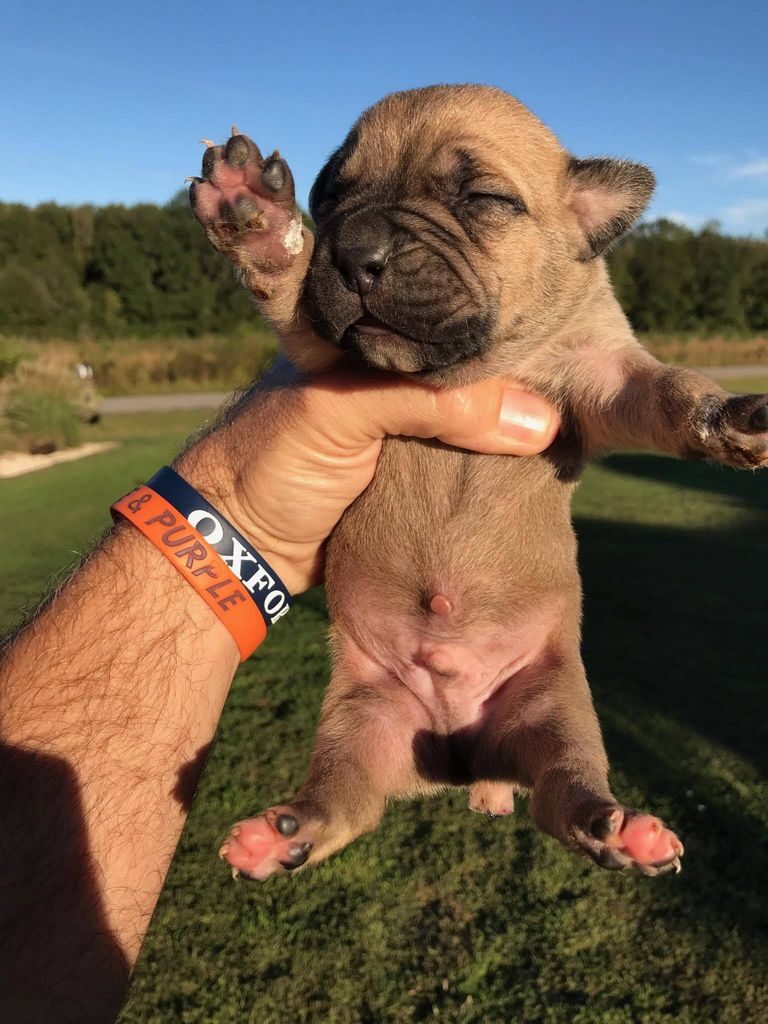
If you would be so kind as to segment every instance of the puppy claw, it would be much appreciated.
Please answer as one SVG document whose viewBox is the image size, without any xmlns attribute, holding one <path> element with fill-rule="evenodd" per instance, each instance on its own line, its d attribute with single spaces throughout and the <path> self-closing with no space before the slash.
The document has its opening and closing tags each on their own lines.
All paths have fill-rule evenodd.
<svg viewBox="0 0 768 1024">
<path fill-rule="evenodd" d="M 672 858 L 672 860 L 655 864 L 646 865 L 641 863 L 635 862 L 634 867 L 643 874 L 649 877 L 657 877 L 662 875 L 671 873 L 678 874 L 682 872 L 682 865 L 679 857 Z"/>
<path fill-rule="evenodd" d="M 233 880 L 237 881 L 240 877 L 241 873 L 239 869 L 235 867 L 231 867 L 231 876 Z"/>
<path fill-rule="evenodd" d="M 204 145 L 208 148 L 216 148 L 216 143 L 209 139 L 201 138 L 199 142 Z"/>
<path fill-rule="evenodd" d="M 242 134 L 239 130 L 236 125 L 232 124 L 230 133 L 232 136 L 236 136 Z"/>
<path fill-rule="evenodd" d="M 221 859 L 225 859 L 229 851 L 230 847 L 228 842 L 226 842 L 218 849 L 218 857 Z"/>
<path fill-rule="evenodd" d="M 671 863 L 670 868 L 675 874 L 679 874 L 682 870 L 682 866 L 681 861 L 678 855 Z"/>
</svg>

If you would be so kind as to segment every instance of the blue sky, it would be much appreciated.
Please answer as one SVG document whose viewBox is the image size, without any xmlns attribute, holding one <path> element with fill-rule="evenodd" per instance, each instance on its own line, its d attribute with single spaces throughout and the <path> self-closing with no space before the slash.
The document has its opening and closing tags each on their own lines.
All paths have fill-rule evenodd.
<svg viewBox="0 0 768 1024">
<path fill-rule="evenodd" d="M 479 81 L 497 85 L 520 97 L 579 155 L 621 155 L 649 162 L 660 181 L 651 215 L 668 215 L 694 226 L 715 218 L 729 231 L 762 235 L 768 227 L 768 3 L 741 0 L 570 2 L 490 2 L 486 0 L 297 2 L 289 0 L 221 6 L 196 2 L 66 3 L 4 1 L 0 42 L 1 147 L 0 200 L 34 203 L 51 199 L 64 203 L 166 201 L 199 166 L 201 135 L 224 140 L 233 121 L 268 150 L 278 147 L 292 164 L 302 201 L 323 161 L 361 110 L 389 91 L 437 82 Z"/>
</svg>

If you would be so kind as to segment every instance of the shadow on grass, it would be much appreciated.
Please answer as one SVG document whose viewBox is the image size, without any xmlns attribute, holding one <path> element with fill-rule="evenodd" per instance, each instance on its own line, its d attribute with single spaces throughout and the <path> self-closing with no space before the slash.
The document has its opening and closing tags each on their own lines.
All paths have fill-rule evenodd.
<svg viewBox="0 0 768 1024">
<path fill-rule="evenodd" d="M 766 579 L 768 575 L 768 474 L 758 476 L 647 455 L 621 455 L 605 461 L 605 469 L 687 489 L 728 495 L 740 509 L 738 527 L 681 529 L 583 519 L 576 520 L 585 593 L 584 657 L 611 761 L 627 781 L 666 805 L 668 815 L 687 846 L 687 868 L 683 886 L 654 891 L 654 902 L 668 910 L 671 897 L 686 917 L 709 911 L 741 930 L 765 936 L 768 928 L 768 890 L 758 880 L 764 876 L 768 843 L 764 811 L 757 794 L 768 767 L 768 734 L 766 730 Z"/>
</svg>

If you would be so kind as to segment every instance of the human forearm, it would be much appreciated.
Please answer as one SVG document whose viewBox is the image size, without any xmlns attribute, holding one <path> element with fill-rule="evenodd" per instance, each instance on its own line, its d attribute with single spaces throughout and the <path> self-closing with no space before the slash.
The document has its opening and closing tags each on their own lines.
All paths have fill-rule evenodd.
<svg viewBox="0 0 768 1024">
<path fill-rule="evenodd" d="M 238 660 L 237 649 L 225 628 L 159 553 L 125 523 L 117 529 L 10 648 L 3 663 L 0 714 L 4 882 L 0 1004 L 13 1012 L 3 1020 L 104 1021 L 119 1007 L 127 971 L 136 957 L 186 815 L 189 789 L 203 763 L 202 752 L 211 739 Z"/>
</svg>

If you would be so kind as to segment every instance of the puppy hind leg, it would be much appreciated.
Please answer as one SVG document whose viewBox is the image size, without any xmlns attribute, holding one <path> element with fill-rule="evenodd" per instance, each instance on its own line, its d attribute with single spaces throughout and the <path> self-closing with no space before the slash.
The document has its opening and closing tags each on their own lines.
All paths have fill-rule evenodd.
<svg viewBox="0 0 768 1024">
<path fill-rule="evenodd" d="M 291 872 L 307 863 L 318 863 L 359 836 L 376 828 L 389 798 L 415 793 L 420 787 L 413 759 L 413 740 L 421 712 L 409 693 L 395 684 L 388 689 L 367 685 L 344 672 L 335 674 L 325 698 L 315 748 L 306 781 L 294 799 L 236 824 L 219 852 L 238 874 L 259 882 L 276 873 Z"/>
<path fill-rule="evenodd" d="M 512 694 L 499 709 L 485 740 L 487 753 L 482 775 L 516 780 L 522 788 L 531 789 L 531 813 L 539 827 L 562 842 L 570 850 L 583 853 L 603 868 L 616 869 L 634 867 L 649 876 L 679 869 L 683 848 L 677 836 L 654 816 L 625 808 L 612 794 L 608 779 L 608 762 L 581 660 L 558 661 L 556 666 Z"/>
</svg>

